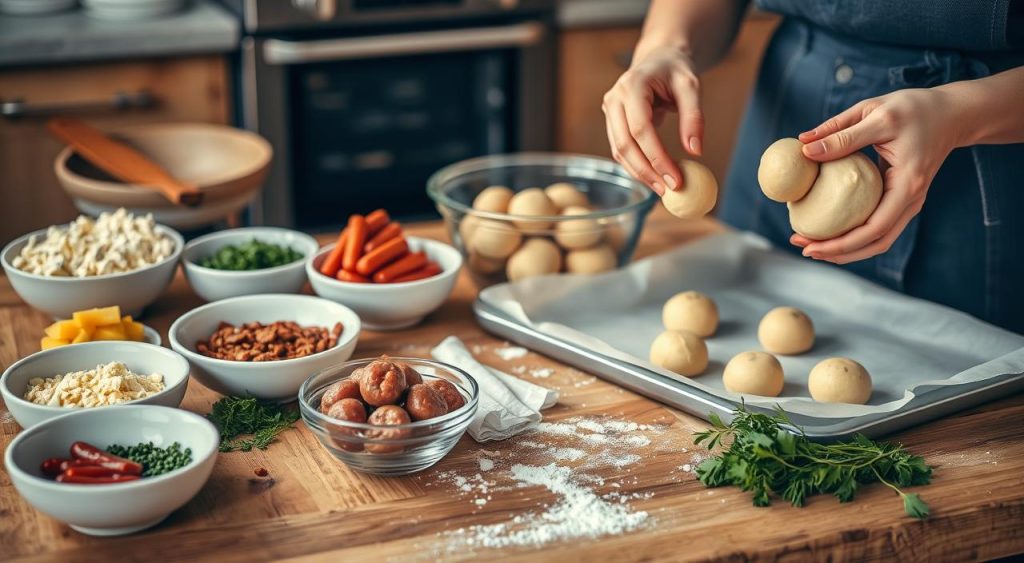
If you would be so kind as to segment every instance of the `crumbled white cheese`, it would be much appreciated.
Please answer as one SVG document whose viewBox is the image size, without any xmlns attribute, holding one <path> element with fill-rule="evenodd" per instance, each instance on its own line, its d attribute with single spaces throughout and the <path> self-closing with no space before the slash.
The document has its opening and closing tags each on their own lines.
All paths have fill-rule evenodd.
<svg viewBox="0 0 1024 563">
<path fill-rule="evenodd" d="M 20 270 L 39 275 L 69 277 L 85 277 L 127 272 L 139 269 L 162 261 L 174 252 L 174 241 L 154 231 L 156 224 L 151 214 L 139 218 L 122 208 L 113 213 L 102 213 L 97 220 L 82 215 L 66 226 L 52 226 L 48 228 L 45 238 L 31 237 L 27 244 L 13 261 L 13 265 Z"/>
<path fill-rule="evenodd" d="M 24 398 L 34 403 L 49 406 L 86 408 L 112 405 L 140 399 L 156 394 L 165 388 L 162 374 L 142 375 L 131 372 L 123 362 L 111 362 L 98 366 L 94 369 L 68 373 L 47 378 L 37 377 L 29 380 Z"/>
</svg>

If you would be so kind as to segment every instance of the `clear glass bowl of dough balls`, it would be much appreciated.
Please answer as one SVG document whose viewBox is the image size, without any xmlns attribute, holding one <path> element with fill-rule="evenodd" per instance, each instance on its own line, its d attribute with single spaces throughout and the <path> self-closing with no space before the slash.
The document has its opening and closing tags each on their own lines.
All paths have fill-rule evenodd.
<svg viewBox="0 0 1024 563">
<path fill-rule="evenodd" d="M 479 393 L 476 380 L 458 368 L 432 359 L 385 357 L 354 360 L 328 368 L 308 378 L 299 389 L 300 414 L 304 422 L 331 454 L 355 470 L 382 475 L 405 475 L 429 468 L 449 453 L 465 432 L 477 409 Z"/>
<path fill-rule="evenodd" d="M 621 267 L 630 261 L 646 217 L 657 200 L 657 196 L 613 161 L 595 156 L 546 153 L 519 153 L 481 157 L 459 162 L 439 170 L 428 181 L 427 193 L 435 202 L 446 223 L 453 243 L 463 254 L 467 267 L 480 287 L 554 273 L 598 274 Z"/>
</svg>

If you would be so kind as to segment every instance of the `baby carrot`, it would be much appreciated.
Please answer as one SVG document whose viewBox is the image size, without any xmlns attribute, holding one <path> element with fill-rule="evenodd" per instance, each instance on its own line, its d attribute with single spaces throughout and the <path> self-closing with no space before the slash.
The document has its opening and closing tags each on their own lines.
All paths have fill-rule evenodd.
<svg viewBox="0 0 1024 563">
<path fill-rule="evenodd" d="M 400 224 L 397 222 L 392 222 L 375 234 L 364 246 L 364 252 L 368 253 L 389 240 L 398 237 L 402 235 L 402 230 Z"/>
<path fill-rule="evenodd" d="M 346 270 L 353 271 L 356 269 L 356 265 L 360 259 L 367 235 L 367 227 L 365 218 L 360 215 L 352 215 L 349 220 L 347 229 L 349 232 L 343 254 L 342 268 Z"/>
<path fill-rule="evenodd" d="M 423 251 L 408 254 L 404 257 L 384 267 L 373 275 L 373 281 L 377 283 L 388 283 L 399 277 L 414 271 L 426 265 L 428 259 Z"/>
<path fill-rule="evenodd" d="M 391 222 L 390 218 L 386 210 L 382 209 L 378 209 L 366 215 L 367 228 L 368 232 L 367 236 L 368 238 L 372 237 Z"/>
<path fill-rule="evenodd" d="M 416 270 L 395 279 L 390 283 L 401 283 L 420 280 L 440 274 L 442 270 L 440 266 L 434 262 L 428 262 L 426 265 Z"/>
<path fill-rule="evenodd" d="M 357 273 L 344 270 L 339 270 L 336 277 L 339 281 L 343 281 L 357 283 L 370 283 L 370 279 Z"/>
<path fill-rule="evenodd" d="M 340 234 L 334 247 L 321 265 L 320 272 L 327 276 L 334 277 L 340 268 L 342 263 L 342 258 L 346 244 L 347 234 L 347 228 L 341 230 Z"/>
<path fill-rule="evenodd" d="M 355 271 L 363 275 L 367 276 L 372 274 L 382 267 L 399 258 L 408 252 L 408 245 L 404 238 L 399 237 L 388 241 L 379 247 L 361 257 L 356 264 Z"/>
</svg>

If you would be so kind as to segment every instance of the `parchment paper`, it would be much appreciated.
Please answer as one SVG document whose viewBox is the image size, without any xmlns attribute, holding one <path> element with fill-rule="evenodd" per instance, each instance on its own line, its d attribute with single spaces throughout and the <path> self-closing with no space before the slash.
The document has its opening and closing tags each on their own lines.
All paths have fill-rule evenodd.
<svg viewBox="0 0 1024 563">
<path fill-rule="evenodd" d="M 774 306 L 796 306 L 810 314 L 818 336 L 813 350 L 801 356 L 778 356 L 785 372 L 786 383 L 780 398 L 743 395 L 747 404 L 768 407 L 778 404 L 791 413 L 824 418 L 844 418 L 898 410 L 917 394 L 939 386 L 958 385 L 1024 372 L 1024 338 L 944 306 L 901 295 L 831 266 L 796 257 L 771 248 L 768 242 L 753 234 L 732 232 L 712 236 L 633 264 L 622 270 L 595 276 L 552 275 L 494 286 L 481 292 L 480 299 L 537 330 L 616 359 L 648 368 L 662 375 L 737 402 L 741 397 L 725 390 L 721 378 L 725 362 L 742 351 L 761 349 L 755 334 L 761 317 Z M 705 374 L 687 379 L 648 362 L 649 345 L 662 330 L 661 307 L 670 296 L 684 290 L 699 290 L 716 301 L 722 320 L 717 334 L 707 340 L 710 362 Z M 835 356 L 849 357 L 864 365 L 873 378 L 873 392 L 868 405 L 824 404 L 812 401 L 806 387 L 808 372 L 818 361 Z"/>
</svg>

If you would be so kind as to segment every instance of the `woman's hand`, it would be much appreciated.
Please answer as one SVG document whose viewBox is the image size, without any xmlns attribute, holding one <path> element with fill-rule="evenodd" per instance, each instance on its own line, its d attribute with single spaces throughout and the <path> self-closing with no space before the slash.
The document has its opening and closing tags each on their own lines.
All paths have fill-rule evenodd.
<svg viewBox="0 0 1024 563">
<path fill-rule="evenodd" d="M 958 144 L 960 124 L 955 99 L 939 89 L 909 89 L 862 101 L 810 131 L 800 135 L 805 156 L 819 162 L 838 159 L 872 144 L 881 158 L 880 165 L 883 176 L 883 194 L 877 208 L 863 225 L 831 240 L 813 241 L 795 233 L 791 238 L 792 244 L 803 247 L 803 255 L 840 264 L 862 260 L 886 252 L 911 220 L 922 208 L 931 182 L 947 156 Z"/>
<path fill-rule="evenodd" d="M 663 119 L 666 112 L 675 109 L 679 115 L 679 132 L 685 148 L 693 155 L 701 155 L 704 122 L 699 95 L 699 83 L 692 58 L 683 50 L 672 47 L 660 47 L 641 54 L 604 96 L 602 107 L 605 115 L 609 141 L 614 159 L 623 165 L 631 175 L 644 182 L 660 196 L 667 189 L 680 189 L 683 181 L 680 169 L 659 139 L 656 128 Z"/>
</svg>

